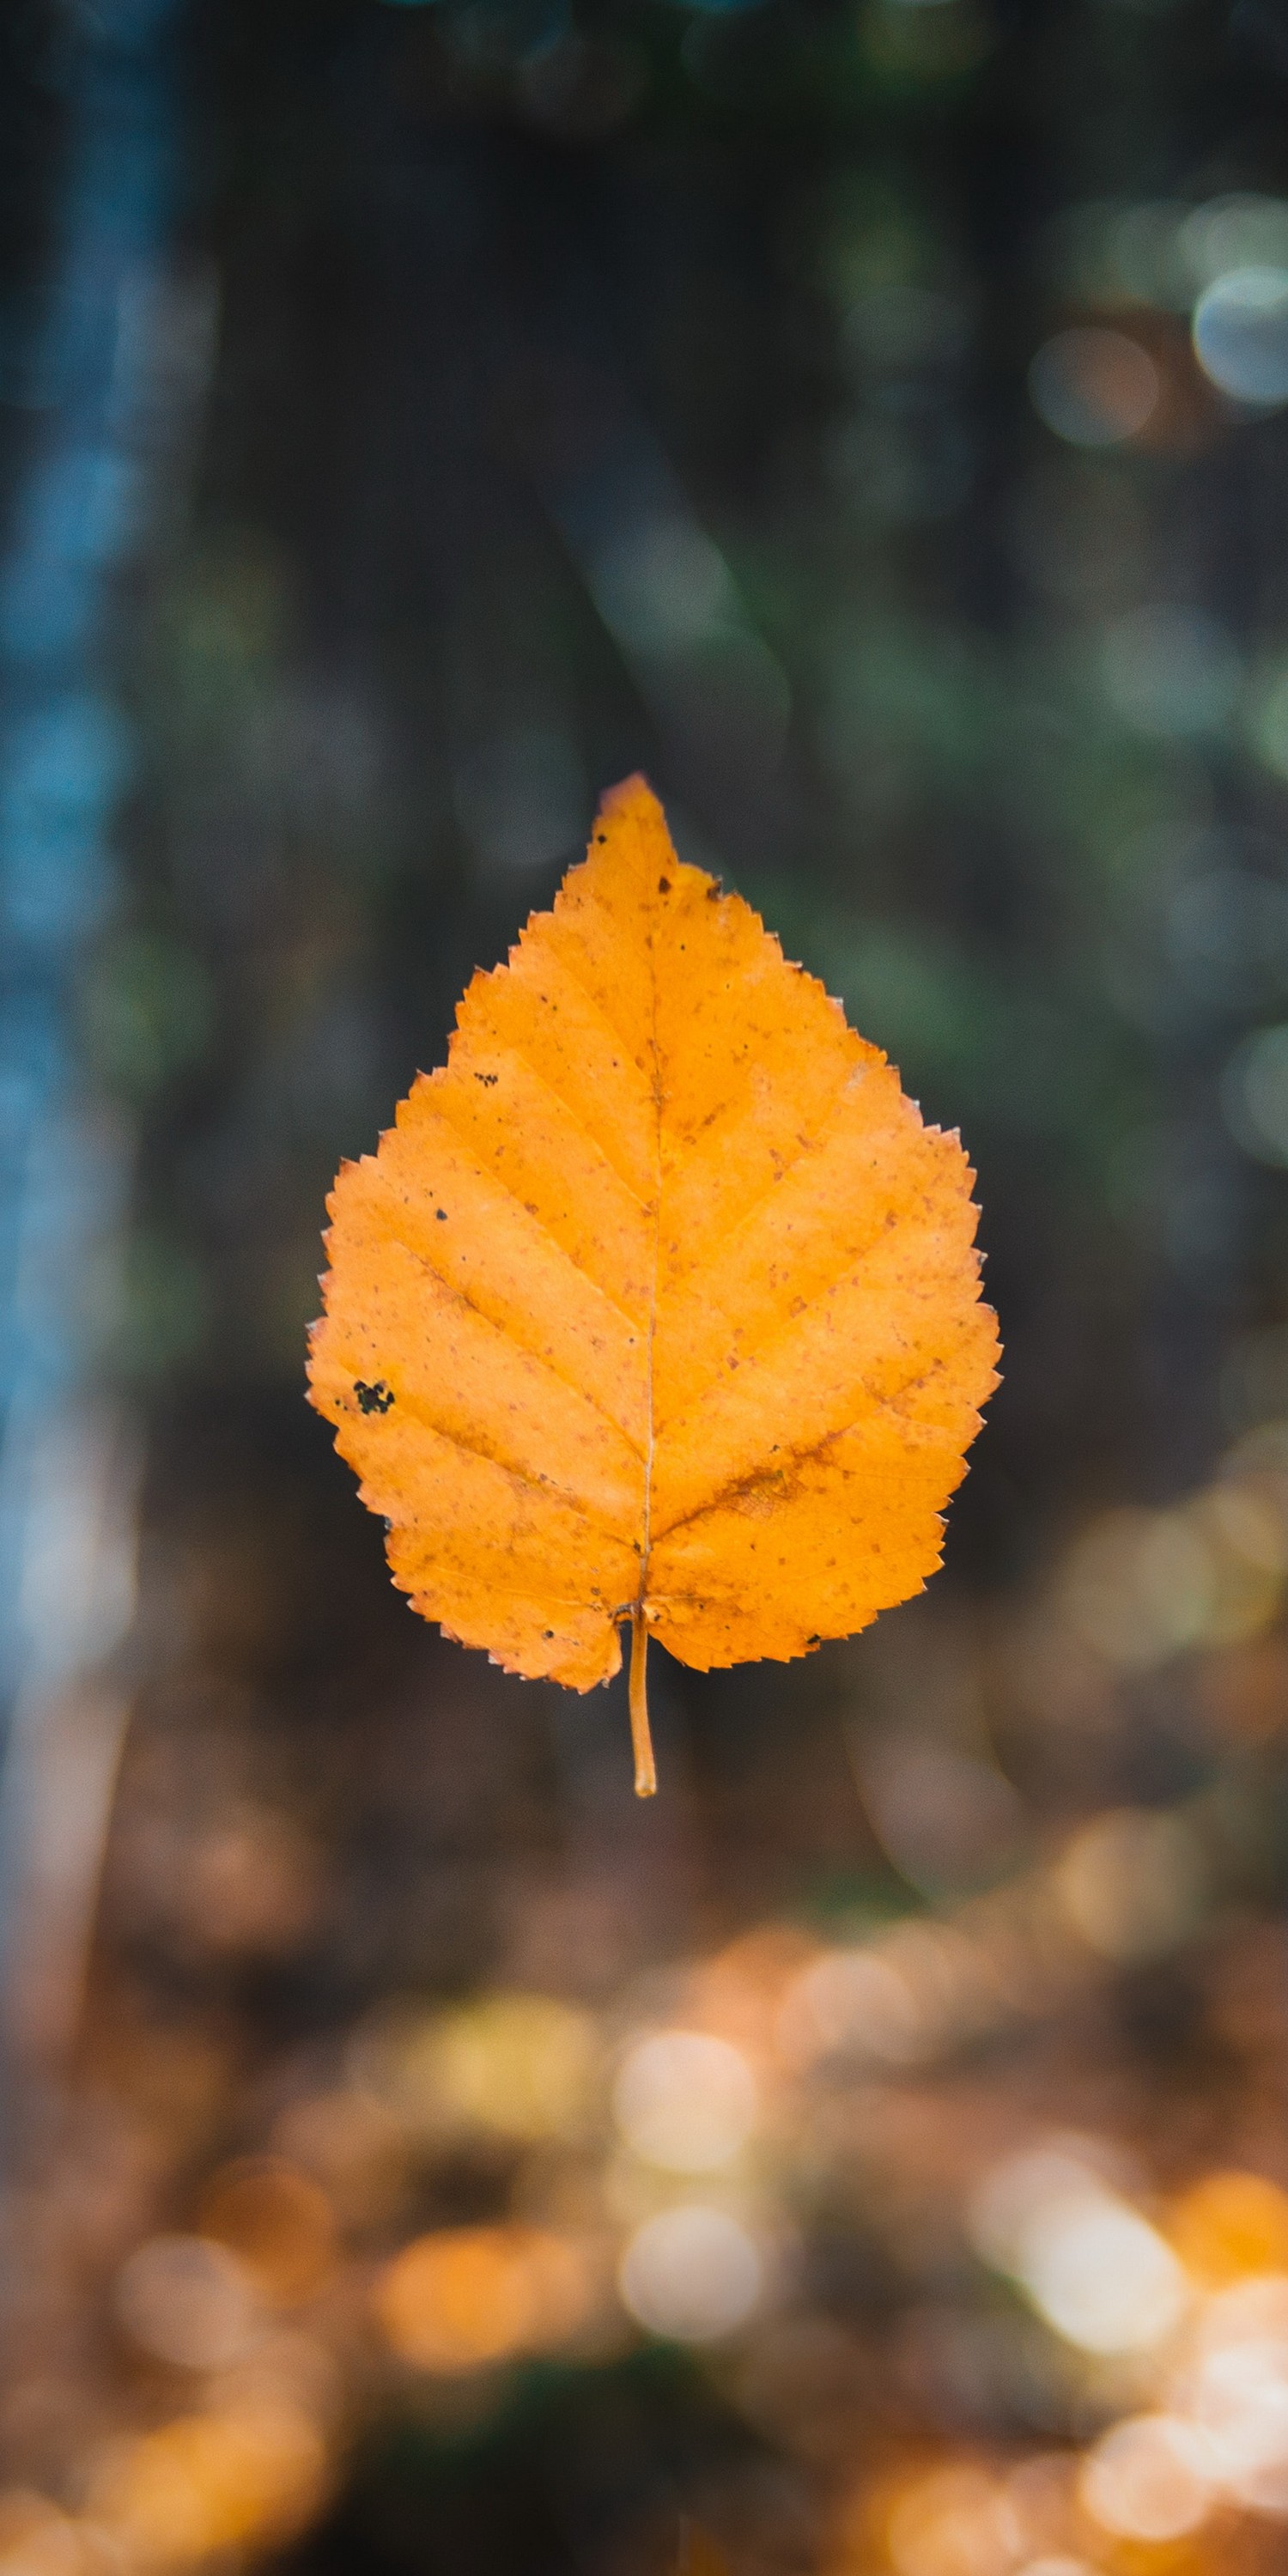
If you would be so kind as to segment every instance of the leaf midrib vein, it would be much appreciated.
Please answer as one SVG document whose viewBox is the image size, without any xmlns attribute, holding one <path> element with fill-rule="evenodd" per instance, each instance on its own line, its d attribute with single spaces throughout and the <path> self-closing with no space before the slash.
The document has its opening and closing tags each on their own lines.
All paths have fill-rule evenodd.
<svg viewBox="0 0 1288 2576">
<path fill-rule="evenodd" d="M 662 1224 L 662 1136 L 664 1101 L 658 1033 L 658 1002 L 656 956 L 653 934 L 650 928 L 648 944 L 651 1004 L 651 1041 L 653 1056 L 654 1152 L 654 1237 L 646 1364 L 646 1417 L 647 1429 L 639 1580 L 636 1611 L 641 1627 L 645 1618 L 652 1539 L 652 1487 L 656 1440 L 654 1397 L 654 1371 Z"/>
</svg>

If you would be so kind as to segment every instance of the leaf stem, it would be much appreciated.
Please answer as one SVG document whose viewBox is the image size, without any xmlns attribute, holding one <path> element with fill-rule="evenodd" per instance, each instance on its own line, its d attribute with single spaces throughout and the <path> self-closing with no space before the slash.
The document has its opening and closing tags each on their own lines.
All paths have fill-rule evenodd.
<svg viewBox="0 0 1288 2576">
<path fill-rule="evenodd" d="M 632 1617 L 632 1644 L 629 1689 L 629 1704 L 632 1739 L 635 1758 L 635 1792 L 641 1798 L 655 1795 L 657 1782 L 647 1703 L 646 1672 L 648 1636 L 643 1611 L 638 1607 Z"/>
</svg>

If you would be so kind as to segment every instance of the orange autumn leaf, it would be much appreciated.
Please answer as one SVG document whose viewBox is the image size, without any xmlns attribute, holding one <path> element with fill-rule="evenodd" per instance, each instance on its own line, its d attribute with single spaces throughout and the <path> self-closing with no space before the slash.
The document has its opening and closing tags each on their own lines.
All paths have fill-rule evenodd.
<svg viewBox="0 0 1288 2576">
<path fill-rule="evenodd" d="M 311 1396 L 388 1530 L 389 1566 L 417 1610 L 512 1671 L 586 1690 L 620 1669 L 619 1625 L 630 1620 L 637 1787 L 653 1787 L 643 1683 L 647 1635 L 696 1668 L 794 1656 L 856 1630 L 920 1589 L 941 1558 L 941 1509 L 960 1480 L 999 1355 L 993 1314 L 980 1303 L 971 1172 L 957 1137 L 926 1126 L 881 1052 L 854 1033 L 818 981 L 790 963 L 746 903 L 676 857 L 658 800 L 638 777 L 606 797 L 585 863 L 570 870 L 550 912 L 532 915 L 507 964 L 472 978 L 444 1068 L 418 1077 L 375 1155 L 342 1166 L 332 1198 L 324 1316 L 311 1335 Z"/>
</svg>

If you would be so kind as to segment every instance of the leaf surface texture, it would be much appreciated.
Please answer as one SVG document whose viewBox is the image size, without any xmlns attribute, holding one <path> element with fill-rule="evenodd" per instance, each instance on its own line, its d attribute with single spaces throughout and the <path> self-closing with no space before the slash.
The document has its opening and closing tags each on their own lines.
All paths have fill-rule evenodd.
<svg viewBox="0 0 1288 2576">
<path fill-rule="evenodd" d="M 971 1173 L 958 1138 L 925 1126 L 881 1052 L 856 1035 L 817 981 L 788 962 L 753 910 L 676 856 L 656 797 L 636 778 L 605 800 L 586 862 L 570 871 L 550 913 L 533 915 L 506 964 L 469 984 L 444 1069 L 418 1077 L 375 1155 L 342 1167 L 332 1198 L 325 1316 L 311 1337 L 311 1395 L 388 1529 L 391 1572 L 421 1613 L 514 1671 L 588 1689 L 619 1669 L 621 1621 L 637 1617 L 682 1661 L 702 1668 L 801 1653 L 916 1592 L 940 1560 L 943 1506 L 960 1479 L 998 1358 L 994 1318 L 980 1300 Z"/>
</svg>

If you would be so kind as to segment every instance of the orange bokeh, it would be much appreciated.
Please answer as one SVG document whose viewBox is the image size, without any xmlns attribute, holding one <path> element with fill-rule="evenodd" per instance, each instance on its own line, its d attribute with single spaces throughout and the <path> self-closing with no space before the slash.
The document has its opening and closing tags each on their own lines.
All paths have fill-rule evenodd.
<svg viewBox="0 0 1288 2576">
<path fill-rule="evenodd" d="M 1288 2195 L 1269 2179 L 1251 2172 L 1230 2170 L 1207 2175 L 1187 2191 L 1173 2207 L 1168 2233 L 1190 2276 L 1206 2288 L 1219 2289 L 1249 2275 L 1288 2271 Z"/>
<path fill-rule="evenodd" d="M 589 2266 L 577 2248 L 550 2233 L 517 2225 L 440 2230 L 413 2241 L 390 2264 L 378 2284 L 375 2300 L 377 2319 L 392 2350 L 416 2369 L 446 2375 L 469 2372 L 529 2350 L 562 2342 L 587 2316 L 594 2291 Z"/>
<path fill-rule="evenodd" d="M 257 2157 L 238 2160 L 218 2170 L 203 2193 L 199 2211 L 200 2232 L 229 2248 L 248 2267 L 263 2295 L 277 2305 L 292 2306 L 311 2296 L 327 2277 L 335 2257 L 335 2231 L 330 2201 L 317 2183 L 281 2158 Z"/>
<path fill-rule="evenodd" d="M 252 2543 L 264 2546 L 288 2536 L 315 2509 L 324 2479 L 325 2455 L 321 2438 L 309 2418 L 294 2408 L 261 2406 L 255 2410 L 183 2416 L 115 2450 L 104 2464 L 90 2494 L 90 2511 L 118 2544 L 124 2561 L 150 2569 L 182 2566 Z"/>
</svg>

